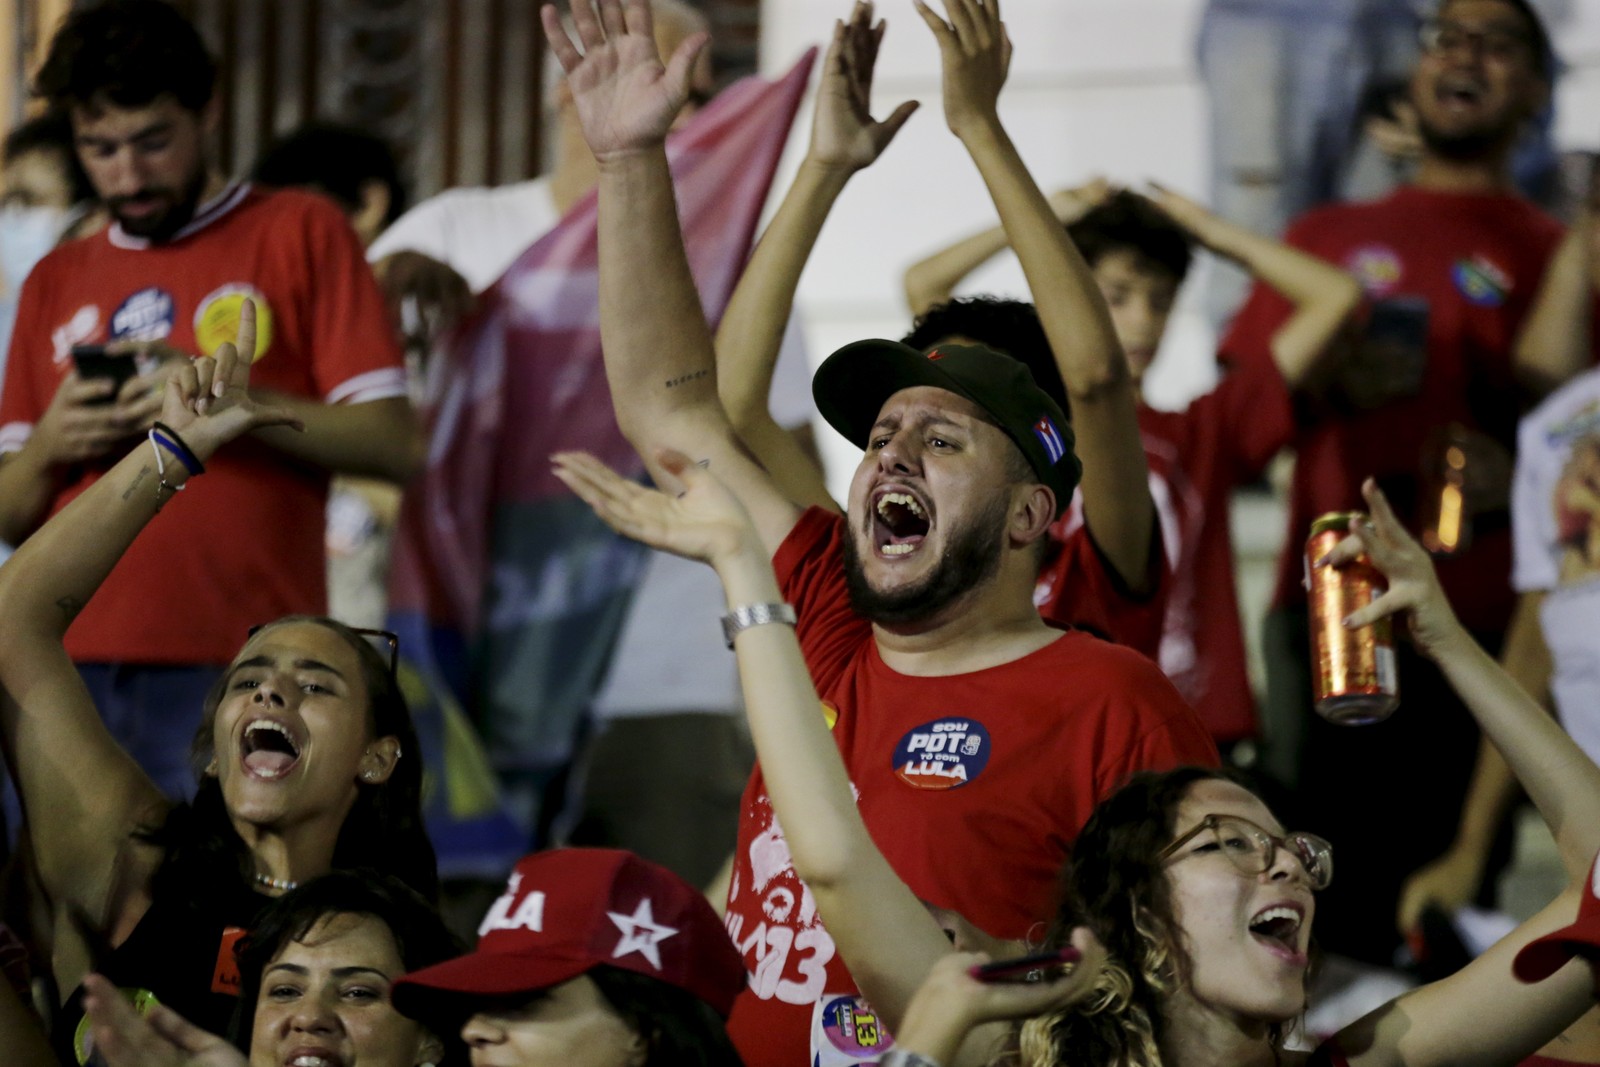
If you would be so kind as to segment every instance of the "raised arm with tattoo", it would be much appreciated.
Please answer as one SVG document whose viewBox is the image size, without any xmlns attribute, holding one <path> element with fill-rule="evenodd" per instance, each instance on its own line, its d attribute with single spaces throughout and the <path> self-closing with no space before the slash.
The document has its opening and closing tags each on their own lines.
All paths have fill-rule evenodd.
<svg viewBox="0 0 1600 1067">
<path fill-rule="evenodd" d="M 554 6 L 546 5 L 540 13 L 553 53 L 565 71 L 583 131 L 598 166 L 600 311 L 606 368 L 619 426 L 657 478 L 670 477 L 653 459 L 663 448 L 677 450 L 713 467 L 749 509 L 769 551 L 776 548 L 800 514 L 740 444 L 718 398 L 711 336 L 694 286 L 682 240 L 663 140 L 688 97 L 694 60 L 709 39 L 703 32 L 686 38 L 663 68 L 652 34 L 652 16 L 648 0 L 600 0 L 598 11 L 585 0 L 571 7 L 577 41 L 570 39 Z"/>
<path fill-rule="evenodd" d="M 716 341 L 720 397 L 735 428 L 787 498 L 800 505 L 836 509 L 818 465 L 770 415 L 769 398 L 773 374 L 800 276 L 829 212 L 850 177 L 876 160 L 918 105 L 914 101 L 903 103 L 881 122 L 873 120 L 869 111 L 872 74 L 886 23 L 872 24 L 873 4 L 857 0 L 848 23 L 837 20 L 823 67 L 809 149 L 796 177 L 740 279 L 722 321 Z"/>
<path fill-rule="evenodd" d="M 1157 579 L 1149 570 L 1156 515 L 1148 489 L 1148 471 L 1137 424 L 1134 383 L 1108 311 L 1090 269 L 1063 230 L 1048 200 L 1036 185 L 1000 121 L 996 108 L 1011 56 L 1011 45 L 995 4 L 968 0 L 946 0 L 947 22 L 918 0 L 915 6 L 940 45 L 946 122 L 969 152 L 988 189 L 1012 248 L 1016 251 L 1066 387 L 1083 475 L 1081 485 L 1085 521 L 1095 542 L 1124 584 L 1134 592 L 1147 592 Z"/>
</svg>

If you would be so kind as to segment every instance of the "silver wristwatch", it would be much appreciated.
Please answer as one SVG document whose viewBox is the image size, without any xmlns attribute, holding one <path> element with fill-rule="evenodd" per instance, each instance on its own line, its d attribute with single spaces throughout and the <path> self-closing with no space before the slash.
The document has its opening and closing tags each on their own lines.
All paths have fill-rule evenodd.
<svg viewBox="0 0 1600 1067">
<path fill-rule="evenodd" d="M 749 628 L 770 623 L 781 623 L 794 626 L 798 620 L 793 607 L 786 603 L 760 603 L 740 606 L 720 618 L 728 649 L 734 648 L 734 639 L 737 634 Z"/>
</svg>

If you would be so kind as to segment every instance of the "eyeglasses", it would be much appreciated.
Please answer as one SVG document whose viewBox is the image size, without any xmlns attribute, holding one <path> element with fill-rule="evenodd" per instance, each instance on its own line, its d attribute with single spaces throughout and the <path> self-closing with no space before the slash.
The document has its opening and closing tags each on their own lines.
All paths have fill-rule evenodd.
<svg viewBox="0 0 1600 1067">
<path fill-rule="evenodd" d="M 1200 823 L 1167 846 L 1157 858 L 1165 860 L 1191 841 L 1208 832 L 1214 834 L 1215 841 L 1194 850 L 1190 855 L 1219 850 L 1244 874 L 1258 875 L 1272 869 L 1278 849 L 1282 848 L 1296 857 L 1306 872 L 1311 890 L 1323 890 L 1331 883 L 1333 872 L 1332 846 L 1326 840 L 1308 833 L 1296 832 L 1279 839 L 1251 821 L 1240 817 L 1209 814 Z"/>
<path fill-rule="evenodd" d="M 382 653 L 386 648 L 388 672 L 391 678 L 397 677 L 399 636 L 391 631 L 353 627 L 348 627 L 351 631 L 365 638 Z M 257 624 L 250 627 L 247 633 L 247 639 L 253 637 L 269 624 Z"/>
<path fill-rule="evenodd" d="M 1492 26 L 1481 29 L 1472 29 L 1459 23 L 1437 19 L 1430 19 L 1423 22 L 1418 39 L 1423 50 L 1430 55 L 1442 56 L 1463 48 L 1480 49 L 1485 56 L 1497 60 L 1508 60 L 1516 58 L 1532 47 L 1532 41 L 1526 32 L 1501 26 Z"/>
</svg>

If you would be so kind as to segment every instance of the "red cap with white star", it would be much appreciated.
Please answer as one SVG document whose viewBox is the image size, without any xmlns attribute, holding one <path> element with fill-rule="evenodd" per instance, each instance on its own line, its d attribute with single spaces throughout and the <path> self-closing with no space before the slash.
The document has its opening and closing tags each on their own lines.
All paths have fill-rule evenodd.
<svg viewBox="0 0 1600 1067">
<path fill-rule="evenodd" d="M 430 1010 L 433 993 L 500 997 L 532 992 L 565 982 L 601 964 L 647 975 L 695 994 L 726 1018 L 746 979 L 743 964 L 718 916 L 700 892 L 673 873 L 624 850 L 573 848 L 536 853 L 518 862 L 503 893 L 480 924 L 478 946 L 472 954 L 403 976 L 391 989 L 395 1008 L 411 1016 Z"/>
</svg>

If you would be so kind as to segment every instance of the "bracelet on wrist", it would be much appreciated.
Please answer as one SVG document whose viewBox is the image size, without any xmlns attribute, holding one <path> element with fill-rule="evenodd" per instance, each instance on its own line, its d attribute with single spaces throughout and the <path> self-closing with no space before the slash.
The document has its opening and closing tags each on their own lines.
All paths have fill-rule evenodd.
<svg viewBox="0 0 1600 1067">
<path fill-rule="evenodd" d="M 167 480 L 166 460 L 163 451 L 164 437 L 153 427 L 146 433 L 154 455 L 158 478 L 157 493 L 158 508 L 163 503 L 162 492 L 176 493 L 186 488 L 186 484 L 173 484 Z M 166 445 L 169 451 L 177 452 Z"/>
<path fill-rule="evenodd" d="M 742 631 L 765 624 L 780 623 L 792 626 L 796 625 L 797 617 L 792 605 L 781 603 L 761 603 L 736 607 L 720 619 L 728 649 L 734 649 L 734 638 Z"/>
<path fill-rule="evenodd" d="M 198 475 L 206 473 L 204 465 L 195 453 L 190 449 L 177 432 L 165 424 L 158 421 L 154 423 L 150 432 L 150 441 L 165 448 L 178 458 L 190 475 Z"/>
<path fill-rule="evenodd" d="M 941 1067 L 940 1063 L 934 1059 L 912 1051 L 895 1048 L 884 1054 L 879 1061 L 879 1067 Z"/>
</svg>

